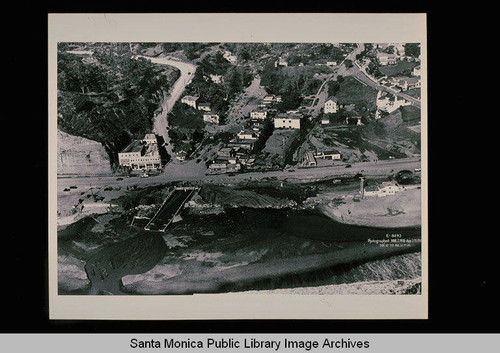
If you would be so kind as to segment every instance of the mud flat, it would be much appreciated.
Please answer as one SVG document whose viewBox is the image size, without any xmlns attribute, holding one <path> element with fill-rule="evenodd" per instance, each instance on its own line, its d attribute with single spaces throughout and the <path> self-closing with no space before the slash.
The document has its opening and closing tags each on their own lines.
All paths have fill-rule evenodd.
<svg viewBox="0 0 500 353">
<path fill-rule="evenodd" d="M 404 227 L 421 226 L 421 189 L 410 189 L 398 192 L 394 195 L 382 197 L 372 196 L 368 196 L 358 201 L 354 201 L 354 197 L 347 197 L 343 198 L 337 202 L 328 201 L 324 199 L 317 203 L 316 209 L 325 215 L 340 223 L 362 226 L 377 227 L 389 227 L 393 228 Z"/>
</svg>

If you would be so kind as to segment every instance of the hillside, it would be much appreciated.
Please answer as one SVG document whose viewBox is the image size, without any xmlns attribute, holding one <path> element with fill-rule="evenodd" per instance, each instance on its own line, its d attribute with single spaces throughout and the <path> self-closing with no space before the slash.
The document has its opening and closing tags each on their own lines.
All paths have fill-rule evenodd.
<svg viewBox="0 0 500 353">
<path fill-rule="evenodd" d="M 57 175 L 70 175 L 74 174 L 85 175 L 99 175 L 111 173 L 110 160 L 103 146 L 98 142 L 80 137 L 74 136 L 58 130 L 57 141 L 58 141 L 57 164 Z"/>
</svg>

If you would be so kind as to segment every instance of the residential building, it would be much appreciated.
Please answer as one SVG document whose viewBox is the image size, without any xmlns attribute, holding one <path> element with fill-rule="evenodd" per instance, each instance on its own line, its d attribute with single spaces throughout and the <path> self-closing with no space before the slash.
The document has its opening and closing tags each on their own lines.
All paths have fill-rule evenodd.
<svg viewBox="0 0 500 353">
<path fill-rule="evenodd" d="M 326 65 L 329 66 L 337 66 L 337 61 L 327 61 Z"/>
<path fill-rule="evenodd" d="M 346 117 L 345 122 L 346 125 L 363 125 L 361 121 L 361 117 Z"/>
<path fill-rule="evenodd" d="M 281 66 L 286 67 L 288 66 L 288 62 L 284 59 L 280 57 L 276 62 L 275 60 L 275 67 Z"/>
<path fill-rule="evenodd" d="M 212 81 L 213 82 L 218 84 L 223 83 L 223 77 L 220 75 L 214 74 L 210 74 L 209 76 Z"/>
<path fill-rule="evenodd" d="M 251 129 L 242 129 L 237 135 L 238 140 L 257 140 L 258 136 L 258 133 Z"/>
<path fill-rule="evenodd" d="M 412 75 L 415 76 L 421 76 L 421 66 L 419 65 L 417 66 L 415 66 L 412 71 Z"/>
<path fill-rule="evenodd" d="M 203 120 L 206 122 L 215 124 L 219 124 L 220 120 L 220 118 L 218 114 L 213 114 L 205 113 L 207 114 L 203 114 Z"/>
<path fill-rule="evenodd" d="M 419 88 L 421 85 L 420 81 L 420 77 L 419 76 L 417 77 L 400 77 L 395 79 L 395 85 L 400 88 L 404 91 L 416 88 Z"/>
<path fill-rule="evenodd" d="M 274 127 L 278 129 L 300 129 L 301 123 L 302 114 L 286 114 L 281 113 L 283 114 L 277 114 L 279 115 L 274 118 Z"/>
<path fill-rule="evenodd" d="M 389 65 L 393 65 L 397 63 L 397 55 L 383 52 L 377 52 L 376 56 L 378 61 L 380 65 L 384 66 Z"/>
<path fill-rule="evenodd" d="M 317 152 L 313 155 L 317 158 L 324 159 L 336 160 L 340 160 L 341 158 L 341 153 L 335 150 L 329 150 L 327 151 L 315 151 Z"/>
<path fill-rule="evenodd" d="M 199 98 L 199 97 L 187 95 L 188 96 L 184 96 L 181 100 L 181 104 L 182 103 L 186 104 L 196 109 L 197 107 L 197 101 Z"/>
<path fill-rule="evenodd" d="M 378 91 L 376 100 L 377 108 L 376 118 L 380 117 L 379 111 L 383 111 L 386 112 L 391 113 L 398 109 L 398 108 L 402 106 L 406 106 L 411 104 L 410 102 L 398 97 L 397 95 L 393 95 L 382 91 Z"/>
<path fill-rule="evenodd" d="M 258 119 L 262 120 L 266 119 L 268 115 L 268 110 L 258 109 L 251 112 L 250 113 L 250 118 L 253 119 Z"/>
<path fill-rule="evenodd" d="M 227 145 L 227 147 L 232 147 L 236 149 L 239 153 L 240 150 L 251 151 L 254 149 L 256 139 L 240 139 L 242 140 L 236 139 L 231 139 Z"/>
<path fill-rule="evenodd" d="M 337 113 L 338 109 L 338 102 L 337 98 L 333 97 L 329 97 L 325 102 L 324 107 L 324 113 Z"/>
<path fill-rule="evenodd" d="M 323 115 L 321 119 L 321 123 L 322 125 L 326 125 L 330 124 L 330 120 L 328 116 Z"/>
<path fill-rule="evenodd" d="M 372 196 L 383 197 L 393 195 L 402 190 L 403 188 L 396 183 L 392 181 L 386 181 L 388 182 L 384 182 L 379 185 L 367 187 L 364 188 L 364 196 Z"/>
<path fill-rule="evenodd" d="M 268 105 L 274 103 L 278 103 L 282 101 L 282 100 L 281 96 L 277 96 L 272 94 L 268 95 L 267 95 L 263 98 L 262 102 L 264 105 Z"/>
<path fill-rule="evenodd" d="M 118 154 L 118 160 L 120 165 L 123 166 L 128 167 L 133 170 L 148 170 L 161 168 L 161 159 L 156 138 L 154 134 L 147 134 L 142 140 L 134 140 L 120 152 Z"/>
<path fill-rule="evenodd" d="M 211 111 L 211 104 L 207 102 L 203 102 L 205 103 L 199 103 L 198 106 L 198 110 L 201 110 L 209 112 Z"/>
<path fill-rule="evenodd" d="M 225 51 L 223 55 L 224 58 L 231 63 L 234 64 L 237 62 L 237 56 L 232 54 L 230 51 Z"/>
<path fill-rule="evenodd" d="M 184 161 L 187 157 L 187 152 L 183 150 L 176 152 L 176 159 L 180 161 Z"/>
<path fill-rule="evenodd" d="M 224 147 L 220 149 L 219 149 L 218 153 L 217 151 L 218 158 L 227 158 L 236 156 L 236 150 L 232 147 Z"/>
</svg>

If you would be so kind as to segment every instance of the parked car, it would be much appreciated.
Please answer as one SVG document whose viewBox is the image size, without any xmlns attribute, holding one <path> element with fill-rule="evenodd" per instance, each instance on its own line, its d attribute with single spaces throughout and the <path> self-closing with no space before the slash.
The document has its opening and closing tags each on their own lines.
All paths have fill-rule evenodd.
<svg viewBox="0 0 500 353">
<path fill-rule="evenodd" d="M 350 168 L 353 167 L 349 164 L 348 164 L 344 167 L 346 168 Z"/>
<path fill-rule="evenodd" d="M 141 174 L 141 178 L 147 178 L 150 176 L 146 173 L 142 173 L 144 174 Z"/>
<path fill-rule="evenodd" d="M 124 179 L 121 177 L 119 177 L 115 180 L 120 181 Z"/>
</svg>

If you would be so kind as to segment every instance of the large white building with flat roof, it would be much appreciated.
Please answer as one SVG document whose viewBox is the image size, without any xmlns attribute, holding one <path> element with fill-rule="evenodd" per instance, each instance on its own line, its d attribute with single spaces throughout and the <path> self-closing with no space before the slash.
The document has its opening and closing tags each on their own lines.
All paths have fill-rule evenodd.
<svg viewBox="0 0 500 353">
<path fill-rule="evenodd" d="M 280 114 L 274 118 L 274 127 L 278 129 L 300 129 L 302 115 L 300 114 Z"/>
<path fill-rule="evenodd" d="M 118 154 L 118 160 L 120 166 L 128 167 L 133 170 L 148 170 L 161 168 L 161 158 L 155 134 L 146 134 L 144 138 L 140 140 L 134 140 Z"/>
</svg>

